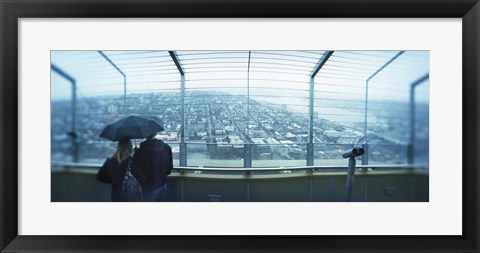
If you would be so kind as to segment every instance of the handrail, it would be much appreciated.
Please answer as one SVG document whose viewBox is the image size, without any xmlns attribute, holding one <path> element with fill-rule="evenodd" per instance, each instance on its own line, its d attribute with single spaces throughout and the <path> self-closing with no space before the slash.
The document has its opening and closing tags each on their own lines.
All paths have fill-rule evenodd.
<svg viewBox="0 0 480 253">
<path fill-rule="evenodd" d="M 327 165 L 325 166 L 310 166 L 288 167 L 264 167 L 250 168 L 236 167 L 228 168 L 206 167 L 175 167 L 174 170 L 179 171 L 214 171 L 219 172 L 223 171 L 236 172 L 261 171 L 283 171 L 288 170 L 292 171 L 299 170 L 341 170 L 349 168 L 347 165 L 343 166 L 335 166 Z M 356 168 L 359 169 L 427 169 L 429 168 L 428 164 L 383 164 L 381 165 L 357 165 Z M 73 167 L 78 168 L 99 168 L 103 165 L 100 164 L 86 163 L 62 162 L 58 161 L 52 161 L 52 167 L 64 167 L 69 168 Z"/>
</svg>

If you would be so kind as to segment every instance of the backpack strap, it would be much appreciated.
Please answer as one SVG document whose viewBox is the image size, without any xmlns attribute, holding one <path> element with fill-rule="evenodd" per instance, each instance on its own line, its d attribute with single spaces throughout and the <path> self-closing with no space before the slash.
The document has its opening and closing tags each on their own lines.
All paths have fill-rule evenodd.
<svg viewBox="0 0 480 253">
<path fill-rule="evenodd" d="M 131 156 L 127 159 L 129 159 L 128 162 L 127 171 L 126 172 L 130 174 L 131 174 L 131 171 L 132 159 L 133 161 L 132 156 Z"/>
</svg>

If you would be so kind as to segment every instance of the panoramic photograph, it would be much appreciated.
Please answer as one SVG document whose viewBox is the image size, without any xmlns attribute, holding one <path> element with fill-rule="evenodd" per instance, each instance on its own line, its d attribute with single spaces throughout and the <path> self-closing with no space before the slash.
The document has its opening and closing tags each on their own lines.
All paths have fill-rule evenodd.
<svg viewBox="0 0 480 253">
<path fill-rule="evenodd" d="M 51 92 L 51 202 L 429 202 L 429 89 L 430 51 L 301 50 L 295 51 L 244 50 L 221 51 L 103 50 L 99 51 L 69 50 L 53 50 L 51 54 L 50 88 Z"/>
</svg>

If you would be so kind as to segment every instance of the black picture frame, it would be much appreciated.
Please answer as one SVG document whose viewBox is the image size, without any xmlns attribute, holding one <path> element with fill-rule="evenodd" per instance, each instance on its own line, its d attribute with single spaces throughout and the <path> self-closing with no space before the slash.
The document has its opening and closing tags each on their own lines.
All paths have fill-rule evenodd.
<svg viewBox="0 0 480 253">
<path fill-rule="evenodd" d="M 477 0 L 377 0 L 373 1 L 343 0 L 198 0 L 145 0 L 141 1 L 129 0 L 110 1 L 74 0 L 70 1 L 46 0 L 0 0 L 1 35 L 0 40 L 0 74 L 1 78 L 0 93 L 1 112 L 0 117 L 0 193 L 1 197 L 0 220 L 0 252 L 166 252 L 216 251 L 259 252 L 283 251 L 302 252 L 479 252 L 479 194 L 478 151 L 479 137 L 478 133 L 479 89 L 480 5 Z M 463 230 L 462 236 L 24 236 L 18 235 L 18 89 L 18 18 L 55 18 L 57 17 L 82 18 L 106 17 L 110 18 L 153 17 L 174 17 L 178 18 L 199 17 L 237 17 L 241 18 L 312 17 L 316 18 L 339 17 L 396 18 L 462 18 L 463 68 L 462 100 L 463 112 L 463 158 L 457 164 L 462 164 Z"/>
</svg>

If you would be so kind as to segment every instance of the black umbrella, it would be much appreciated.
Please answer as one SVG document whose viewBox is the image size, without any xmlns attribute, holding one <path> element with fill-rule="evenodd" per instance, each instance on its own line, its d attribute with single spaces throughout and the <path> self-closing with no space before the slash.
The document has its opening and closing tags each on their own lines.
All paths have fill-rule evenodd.
<svg viewBox="0 0 480 253">
<path fill-rule="evenodd" d="M 106 126 L 99 136 L 113 141 L 118 141 L 124 138 L 135 139 L 139 139 L 144 138 L 150 135 L 160 131 L 164 131 L 163 122 L 159 118 L 152 116 L 128 116 L 128 117 L 121 119 Z"/>
</svg>

